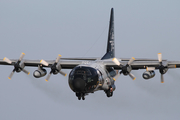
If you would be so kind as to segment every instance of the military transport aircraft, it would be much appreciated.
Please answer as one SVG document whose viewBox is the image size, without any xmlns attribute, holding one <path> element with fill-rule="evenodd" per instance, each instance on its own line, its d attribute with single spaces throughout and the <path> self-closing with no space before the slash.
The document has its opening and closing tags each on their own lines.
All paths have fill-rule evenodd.
<svg viewBox="0 0 180 120">
<path fill-rule="evenodd" d="M 115 57 L 114 36 L 114 13 L 112 8 L 111 10 L 109 28 L 108 38 L 107 45 L 107 50 L 105 54 L 101 59 L 95 58 L 61 58 L 61 54 L 54 60 L 23 60 L 24 54 L 23 52 L 19 59 L 8 59 L 6 56 L 4 59 L 0 59 L 0 65 L 11 65 L 15 66 L 8 78 L 11 79 L 14 73 L 15 72 L 19 72 L 23 71 L 25 73 L 29 75 L 29 71 L 25 70 L 25 66 L 37 67 L 37 70 L 34 71 L 33 76 L 37 78 L 43 77 L 47 74 L 46 67 L 52 68 L 50 72 L 47 76 L 45 80 L 48 81 L 51 75 L 60 73 L 64 76 L 68 75 L 60 70 L 65 69 L 73 69 L 69 74 L 69 80 L 68 80 L 70 88 L 74 91 L 79 100 L 84 100 L 86 95 L 89 93 L 94 93 L 95 91 L 102 90 L 106 93 L 107 97 L 112 97 L 113 93 L 115 89 L 115 81 L 119 76 L 121 74 L 130 76 L 134 80 L 136 79 L 134 75 L 130 72 L 133 70 L 143 69 L 147 70 L 142 74 L 143 79 L 147 79 L 154 78 L 155 74 L 154 70 L 159 70 L 161 77 L 161 82 L 164 82 L 163 74 L 165 74 L 169 68 L 176 68 L 180 67 L 180 61 L 172 61 L 162 60 L 162 54 L 158 52 L 158 59 L 136 59 L 133 57 L 129 59 L 120 59 Z"/>
</svg>

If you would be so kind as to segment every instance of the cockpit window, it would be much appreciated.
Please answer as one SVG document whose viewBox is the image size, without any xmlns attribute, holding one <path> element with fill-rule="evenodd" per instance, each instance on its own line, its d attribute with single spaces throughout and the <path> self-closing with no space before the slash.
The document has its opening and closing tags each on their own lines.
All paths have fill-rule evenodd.
<svg viewBox="0 0 180 120">
<path fill-rule="evenodd" d="M 86 74 L 88 76 L 92 75 L 89 69 L 79 69 L 75 71 L 74 75 L 82 75 Z"/>
<path fill-rule="evenodd" d="M 76 77 L 80 76 L 83 77 L 84 80 L 88 80 L 86 79 L 90 77 L 91 78 L 92 78 L 97 75 L 97 71 L 93 68 L 81 66 L 82 67 L 77 66 L 79 67 L 75 67 L 71 72 L 70 75 L 70 79 L 74 79 L 75 77 L 76 75 Z"/>
</svg>

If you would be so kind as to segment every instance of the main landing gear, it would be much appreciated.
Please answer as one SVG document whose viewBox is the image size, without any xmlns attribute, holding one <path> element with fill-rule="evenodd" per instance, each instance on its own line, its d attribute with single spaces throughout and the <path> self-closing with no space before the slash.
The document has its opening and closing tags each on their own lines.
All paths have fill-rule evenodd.
<svg viewBox="0 0 180 120">
<path fill-rule="evenodd" d="M 113 88 L 108 89 L 110 90 L 105 91 L 105 92 L 107 96 L 108 97 L 112 97 L 113 95 Z"/>
<path fill-rule="evenodd" d="M 81 100 L 82 97 L 82 100 L 85 100 L 85 94 L 83 93 L 76 93 L 76 95 L 78 98 L 78 100 Z"/>
</svg>

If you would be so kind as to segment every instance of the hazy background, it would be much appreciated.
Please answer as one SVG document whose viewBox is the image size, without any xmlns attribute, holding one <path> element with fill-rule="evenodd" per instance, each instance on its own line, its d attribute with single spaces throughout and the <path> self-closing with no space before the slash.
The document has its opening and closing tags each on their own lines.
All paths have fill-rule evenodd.
<svg viewBox="0 0 180 120">
<path fill-rule="evenodd" d="M 163 59 L 174 60 L 180 60 L 180 0 L 133 0 L 91 0 L 87 1 L 81 0 L 58 0 L 0 0 L 0 58 L 8 57 L 9 58 L 19 58 L 22 51 L 26 54 L 25 59 L 37 59 L 54 60 L 59 53 L 64 57 L 102 57 L 106 50 L 107 37 L 110 11 L 112 7 L 114 8 L 115 26 L 115 42 L 116 56 L 128 58 L 132 57 L 139 58 L 157 58 L 157 53 L 162 52 Z M 102 119 L 107 120 L 111 119 L 134 120 L 177 120 L 180 116 L 180 69 L 170 70 L 164 75 L 165 81 L 164 85 L 160 83 L 160 76 L 158 71 L 156 71 L 156 76 L 148 81 L 142 79 L 142 73 L 146 70 L 132 71 L 137 78 L 134 82 L 129 77 L 121 76 L 116 82 L 116 90 L 112 98 L 107 98 L 103 91 L 99 91 L 86 97 L 86 101 L 79 101 L 75 95 L 70 89 L 68 85 L 68 77 L 64 77 L 60 75 L 52 75 L 49 82 L 45 82 L 45 77 L 38 79 L 33 78 L 32 72 L 38 68 L 25 67 L 32 73 L 28 76 L 23 73 L 14 74 L 12 80 L 7 79 L 14 66 L 0 66 L 0 120 L 48 120 L 77 119 L 81 120 Z M 68 73 L 71 70 L 63 70 Z"/>
</svg>

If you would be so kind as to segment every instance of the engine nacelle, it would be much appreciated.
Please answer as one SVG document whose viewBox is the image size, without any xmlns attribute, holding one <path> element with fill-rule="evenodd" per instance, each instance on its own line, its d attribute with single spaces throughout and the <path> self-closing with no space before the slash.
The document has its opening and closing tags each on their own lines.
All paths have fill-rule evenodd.
<svg viewBox="0 0 180 120">
<path fill-rule="evenodd" d="M 142 76 L 144 79 L 149 79 L 154 77 L 155 76 L 155 72 L 153 71 L 145 71 Z"/>
<path fill-rule="evenodd" d="M 39 78 L 44 76 L 48 73 L 47 72 L 45 69 L 41 69 L 39 70 L 35 70 L 33 74 L 34 77 Z"/>
</svg>

